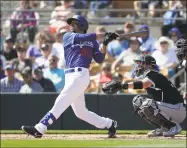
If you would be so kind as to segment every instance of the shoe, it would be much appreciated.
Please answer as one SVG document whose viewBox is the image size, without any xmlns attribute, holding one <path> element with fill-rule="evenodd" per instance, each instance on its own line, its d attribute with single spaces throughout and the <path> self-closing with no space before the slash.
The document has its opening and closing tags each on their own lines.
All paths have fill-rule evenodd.
<svg viewBox="0 0 187 148">
<path fill-rule="evenodd" d="M 112 125 L 108 130 L 108 138 L 116 138 L 116 131 L 117 125 L 117 121 L 112 121 Z"/>
<path fill-rule="evenodd" d="M 160 128 L 158 128 L 149 132 L 147 135 L 149 137 L 154 137 L 163 136 L 163 132 L 167 131 L 168 130 L 162 127 Z"/>
<path fill-rule="evenodd" d="M 163 136 L 168 137 L 172 137 L 176 135 L 181 133 L 182 129 L 180 125 L 177 123 L 176 122 L 176 126 L 172 127 L 171 129 L 166 132 L 163 132 Z"/>
<path fill-rule="evenodd" d="M 41 138 L 42 136 L 42 134 L 38 132 L 34 126 L 22 126 L 21 129 L 26 133 L 29 135 L 31 135 L 36 138 Z"/>
</svg>

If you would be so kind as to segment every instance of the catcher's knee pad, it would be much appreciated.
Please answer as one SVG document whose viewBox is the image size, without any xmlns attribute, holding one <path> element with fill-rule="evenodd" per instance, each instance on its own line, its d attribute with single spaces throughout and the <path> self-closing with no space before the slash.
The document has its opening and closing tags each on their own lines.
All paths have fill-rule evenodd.
<svg viewBox="0 0 187 148">
<path fill-rule="evenodd" d="M 175 123 L 171 122 L 170 118 L 159 110 L 154 100 L 148 99 L 142 103 L 141 110 L 140 109 L 139 114 L 143 114 L 148 120 L 157 124 L 158 125 L 166 128 L 169 129 L 174 126 L 175 126 Z"/>
<path fill-rule="evenodd" d="M 145 97 L 141 95 L 138 95 L 134 97 L 132 101 L 133 106 L 136 113 L 138 110 L 140 110 L 140 108 L 142 104 L 145 100 L 146 98 Z"/>
</svg>

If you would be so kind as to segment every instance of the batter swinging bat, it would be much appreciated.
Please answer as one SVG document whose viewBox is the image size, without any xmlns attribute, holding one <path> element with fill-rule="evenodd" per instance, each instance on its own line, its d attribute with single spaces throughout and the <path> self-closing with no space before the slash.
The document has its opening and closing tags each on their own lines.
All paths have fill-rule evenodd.
<svg viewBox="0 0 187 148">
<path fill-rule="evenodd" d="M 125 34 L 121 34 L 119 35 L 118 33 L 119 37 L 119 38 L 124 39 L 130 39 L 132 37 L 140 37 L 144 36 L 148 34 L 148 31 L 144 30 L 146 31 L 138 31 L 130 33 Z"/>
</svg>

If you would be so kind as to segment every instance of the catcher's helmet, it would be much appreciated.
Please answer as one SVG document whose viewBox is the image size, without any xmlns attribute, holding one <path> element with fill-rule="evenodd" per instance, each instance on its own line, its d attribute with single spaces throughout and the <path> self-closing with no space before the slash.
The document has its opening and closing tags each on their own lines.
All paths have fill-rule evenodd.
<svg viewBox="0 0 187 148">
<path fill-rule="evenodd" d="M 176 53 L 179 60 L 182 61 L 182 60 L 185 56 L 187 51 L 187 39 L 184 39 L 183 38 L 179 39 L 175 44 L 176 48 Z"/>
<path fill-rule="evenodd" d="M 71 18 L 67 19 L 67 23 L 70 25 L 73 20 L 76 20 L 77 22 L 78 27 L 86 33 L 88 29 L 89 25 L 87 20 L 85 20 L 87 19 L 80 15 L 75 15 Z"/>
<path fill-rule="evenodd" d="M 143 74 L 145 70 L 148 70 L 144 67 L 147 65 L 151 65 L 153 69 L 154 69 L 158 68 L 156 66 L 156 61 L 152 56 L 148 55 L 142 55 L 136 59 L 134 59 L 135 64 L 134 67 L 133 71 L 135 76 L 138 77 Z"/>
</svg>

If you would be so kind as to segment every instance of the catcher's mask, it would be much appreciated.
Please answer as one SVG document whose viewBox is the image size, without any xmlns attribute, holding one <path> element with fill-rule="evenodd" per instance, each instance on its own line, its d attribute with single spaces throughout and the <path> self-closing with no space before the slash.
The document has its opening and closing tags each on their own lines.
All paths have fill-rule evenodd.
<svg viewBox="0 0 187 148">
<path fill-rule="evenodd" d="M 134 76 L 137 77 L 141 76 L 144 72 L 144 71 L 148 69 L 147 66 L 147 65 L 151 65 L 151 68 L 156 69 L 156 61 L 152 56 L 148 55 L 142 55 L 133 61 L 136 63 L 134 64 L 133 73 L 134 71 Z"/>
<path fill-rule="evenodd" d="M 175 43 L 176 49 L 175 51 L 177 56 L 180 62 L 181 61 L 182 61 L 185 56 L 186 56 L 187 48 L 187 39 L 181 39 L 183 38 L 180 39 Z"/>
</svg>

